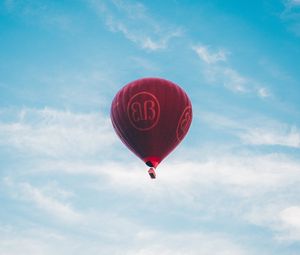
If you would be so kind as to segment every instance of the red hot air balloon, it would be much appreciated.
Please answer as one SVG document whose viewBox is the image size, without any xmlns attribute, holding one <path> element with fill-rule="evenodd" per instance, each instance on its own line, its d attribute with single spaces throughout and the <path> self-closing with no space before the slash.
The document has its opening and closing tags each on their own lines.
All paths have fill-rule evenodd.
<svg viewBox="0 0 300 255">
<path fill-rule="evenodd" d="M 111 118 L 113 126 L 118 136 L 127 147 L 147 164 L 151 168 L 148 172 L 151 178 L 156 178 L 155 169 L 158 165 L 183 139 L 187 133 L 191 124 L 192 118 L 192 105 L 186 93 L 179 86 L 172 82 L 161 78 L 144 78 L 132 82 L 123 87 L 116 95 L 111 106 Z"/>
</svg>

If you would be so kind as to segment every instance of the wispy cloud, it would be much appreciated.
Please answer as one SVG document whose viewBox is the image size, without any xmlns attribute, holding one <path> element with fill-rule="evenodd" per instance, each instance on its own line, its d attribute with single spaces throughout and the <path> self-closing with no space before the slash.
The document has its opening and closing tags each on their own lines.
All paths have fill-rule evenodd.
<svg viewBox="0 0 300 255">
<path fill-rule="evenodd" d="M 77 222 L 82 219 L 82 216 L 72 208 L 70 204 L 62 201 L 57 198 L 57 196 L 62 197 L 67 194 L 70 193 L 64 190 L 60 189 L 56 186 L 54 189 L 50 186 L 41 188 L 34 187 L 29 183 L 25 182 L 19 183 L 15 183 L 8 178 L 4 178 L 4 183 L 9 189 L 12 193 L 17 199 L 21 199 L 32 204 L 39 209 L 54 217 L 67 223 L 72 223 Z"/>
<path fill-rule="evenodd" d="M 100 113 L 76 113 L 48 108 L 40 109 L 33 109 L 25 108 L 19 111 L 7 109 L 1 112 L 1 118 L 5 119 L 10 117 L 9 121 L 0 121 L 0 144 L 16 149 L 24 153 L 35 155 L 57 157 L 62 157 L 71 156 L 81 157 L 85 155 L 93 155 L 106 151 L 106 146 L 110 146 L 116 141 L 116 137 L 111 127 L 110 119 L 104 116 Z M 12 118 L 9 116 L 16 116 Z"/>
<path fill-rule="evenodd" d="M 241 139 L 245 142 L 249 144 L 262 145 L 278 145 L 297 148 L 300 148 L 300 131 L 297 127 L 293 126 L 289 126 L 284 123 L 276 128 L 266 128 L 262 127 L 254 128 L 256 127 L 247 128 L 247 132 L 243 133 L 239 135 Z"/>
<path fill-rule="evenodd" d="M 150 16 L 145 6 L 138 2 L 133 3 L 125 2 L 122 0 L 115 0 L 113 1 L 104 1 L 100 2 L 96 1 L 90 1 L 92 5 L 104 19 L 106 26 L 113 32 L 119 32 L 125 36 L 129 40 L 136 44 L 143 49 L 154 51 L 167 48 L 171 40 L 176 37 L 180 37 L 182 34 L 182 29 L 174 26 L 162 24 Z"/>
<path fill-rule="evenodd" d="M 237 196 L 242 197 L 252 195 L 260 195 L 280 188 L 287 187 L 297 182 L 300 178 L 298 174 L 299 162 L 282 154 L 278 154 L 256 155 L 247 153 L 247 155 L 239 154 L 234 155 L 230 154 L 224 155 L 211 155 L 198 160 L 185 160 L 177 161 L 173 159 L 166 164 L 159 166 L 157 170 L 158 177 L 155 187 L 150 180 L 147 172 L 147 168 L 142 164 L 128 162 L 124 167 L 124 162 L 85 163 L 65 161 L 64 162 L 50 161 L 46 164 L 40 164 L 38 168 L 40 173 L 49 172 L 55 173 L 57 172 L 75 175 L 97 176 L 102 178 L 95 179 L 95 185 L 91 186 L 96 189 L 102 190 L 103 185 L 107 185 L 114 190 L 120 190 L 133 193 L 146 199 L 154 200 L 158 202 L 163 201 L 174 192 L 173 202 L 180 201 L 180 203 L 184 203 L 188 201 L 197 201 L 197 199 L 185 200 L 187 199 L 178 199 L 182 196 L 201 196 L 202 191 L 214 190 L 217 187 L 225 192 L 233 193 Z M 103 184 L 97 184 L 97 180 Z M 104 184 L 101 181 L 106 180 Z"/>
<path fill-rule="evenodd" d="M 222 129 L 226 132 L 238 137 L 246 144 L 259 145 L 277 145 L 296 148 L 300 148 L 300 131 L 298 127 L 293 125 L 290 125 L 286 123 L 282 123 L 274 120 L 265 118 L 261 118 L 242 120 L 236 120 L 225 117 L 217 114 L 211 113 L 202 113 L 202 120 L 209 124 L 213 128 Z"/>
<path fill-rule="evenodd" d="M 244 218 L 253 224 L 258 226 L 265 227 L 273 231 L 273 235 L 274 239 L 280 242 L 288 242 L 288 243 L 300 241 L 300 220 L 299 222 L 300 212 L 299 199 L 291 199 L 292 195 L 287 196 L 288 192 L 285 190 L 281 190 L 282 194 L 280 195 L 277 194 L 275 198 L 271 198 L 271 193 L 268 200 L 257 200 L 249 211 L 244 213 Z M 299 191 L 298 187 L 292 186 L 290 194 L 296 191 Z"/>
<path fill-rule="evenodd" d="M 193 48 L 197 54 L 202 60 L 208 64 L 213 64 L 219 62 L 226 61 L 227 59 L 227 55 L 230 53 L 222 49 L 218 49 L 217 52 L 213 52 L 209 50 L 209 47 L 202 45 L 197 45 L 199 46 L 194 46 Z"/>
<path fill-rule="evenodd" d="M 59 244 L 66 242 L 64 237 L 50 229 L 31 229 L 21 230 L 17 228 L 7 225 L 0 225 L 0 254 L 17 255 L 23 253 L 34 255 L 44 254 L 45 255 L 58 254 L 62 254 L 60 245 L 53 246 L 54 243 Z"/>
<path fill-rule="evenodd" d="M 256 94 L 258 97 L 263 98 L 269 97 L 271 94 L 268 88 L 267 88 L 256 81 L 239 73 L 236 69 L 232 68 L 228 63 L 228 57 L 230 52 L 223 49 L 212 50 L 209 46 L 200 44 L 192 47 L 192 48 L 196 53 L 203 63 L 203 72 L 207 81 L 214 84 L 222 84 L 226 88 L 234 92 L 243 94 L 248 93 Z"/>
<path fill-rule="evenodd" d="M 96 236 L 93 238 L 89 235 L 78 236 L 71 233 L 62 233 L 44 228 L 28 229 L 21 231 L 15 228 L 0 228 L 0 254 L 16 255 L 23 253 L 35 255 L 42 254 L 73 254 L 75 253 L 79 255 L 88 253 L 92 255 L 101 254 L 150 255 L 157 254 L 168 255 L 172 254 L 176 255 L 187 254 L 191 255 L 208 254 L 219 254 L 246 255 L 251 254 L 247 249 L 237 242 L 221 234 L 216 233 L 196 232 L 189 232 L 185 231 L 174 233 L 156 229 L 152 229 L 146 226 L 140 224 L 133 228 L 126 228 L 126 232 L 117 234 L 115 241 L 113 238 L 103 240 L 103 237 Z M 101 227 L 97 230 L 101 232 Z M 132 239 L 127 239 L 129 235 Z"/>
<path fill-rule="evenodd" d="M 144 231 L 139 233 L 140 244 L 124 254 L 132 255 L 130 254 L 146 255 L 158 254 L 167 255 L 173 254 L 175 255 L 188 254 L 192 255 L 201 254 L 225 254 L 244 255 L 249 254 L 244 248 L 233 242 L 225 237 L 221 235 L 216 234 L 194 233 L 178 233 L 180 234 L 173 233 L 152 231 L 150 232 Z M 141 243 L 145 243 L 150 245 L 141 245 Z M 160 235 L 159 239 L 155 238 Z M 157 240 L 154 243 L 153 240 Z"/>
<path fill-rule="evenodd" d="M 230 68 L 226 68 L 222 70 L 222 71 L 224 78 L 224 86 L 229 89 L 235 92 L 237 92 L 244 93 L 249 91 L 248 87 L 247 87 L 249 82 L 248 79 L 239 74 L 236 70 Z"/>
</svg>

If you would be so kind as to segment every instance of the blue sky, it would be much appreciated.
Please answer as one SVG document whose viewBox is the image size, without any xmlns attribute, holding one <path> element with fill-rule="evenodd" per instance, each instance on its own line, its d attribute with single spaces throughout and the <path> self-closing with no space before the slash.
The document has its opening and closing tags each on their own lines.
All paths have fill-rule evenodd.
<svg viewBox="0 0 300 255">
<path fill-rule="evenodd" d="M 0 6 L 0 254 L 75 254 L 176 255 L 180 254 L 201 255 L 298 255 L 300 251 L 300 106 L 300 0 L 226 1 L 217 0 L 207 1 L 151 1 L 95 0 L 61 1 L 3 0 Z M 189 133 L 177 149 L 161 163 L 157 172 L 158 178 L 154 181 L 149 178 L 146 167 L 119 141 L 112 128 L 109 116 L 110 104 L 117 91 L 127 83 L 142 77 L 162 77 L 173 81 L 183 87 L 190 97 L 193 105 L 194 119 Z"/>
</svg>

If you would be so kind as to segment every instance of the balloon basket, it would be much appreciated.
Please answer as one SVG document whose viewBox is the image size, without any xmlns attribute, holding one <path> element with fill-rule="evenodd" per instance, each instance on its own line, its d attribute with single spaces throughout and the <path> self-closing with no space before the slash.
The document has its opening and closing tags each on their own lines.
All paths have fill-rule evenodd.
<svg viewBox="0 0 300 255">
<path fill-rule="evenodd" d="M 151 178 L 152 179 L 156 179 L 156 175 L 155 170 L 154 168 L 150 168 L 148 171 L 148 173 Z"/>
</svg>

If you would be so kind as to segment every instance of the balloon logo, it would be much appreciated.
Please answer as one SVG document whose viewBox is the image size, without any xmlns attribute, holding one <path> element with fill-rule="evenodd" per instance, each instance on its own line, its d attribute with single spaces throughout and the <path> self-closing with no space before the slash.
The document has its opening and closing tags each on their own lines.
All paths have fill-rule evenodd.
<svg viewBox="0 0 300 255">
<path fill-rule="evenodd" d="M 127 109 L 128 117 L 130 121 L 133 126 L 134 127 L 139 130 L 144 131 L 152 129 L 157 123 L 159 119 L 160 113 L 160 106 L 158 101 L 156 97 L 152 94 L 148 92 L 139 92 L 130 98 Z"/>
<path fill-rule="evenodd" d="M 180 142 L 182 140 L 184 136 L 187 132 L 189 128 L 192 118 L 192 108 L 189 106 L 187 106 L 184 110 L 182 114 L 178 123 L 176 134 L 177 134 L 177 138 Z"/>
<path fill-rule="evenodd" d="M 117 93 L 112 102 L 111 109 L 111 118 L 112 124 L 118 136 L 125 145 L 151 168 L 148 172 L 151 178 L 156 178 L 155 169 L 164 158 L 183 140 L 189 129 L 192 121 L 192 107 L 191 102 L 186 93 L 179 86 L 172 82 L 161 78 L 144 78 L 132 82 L 126 85 Z"/>
</svg>

